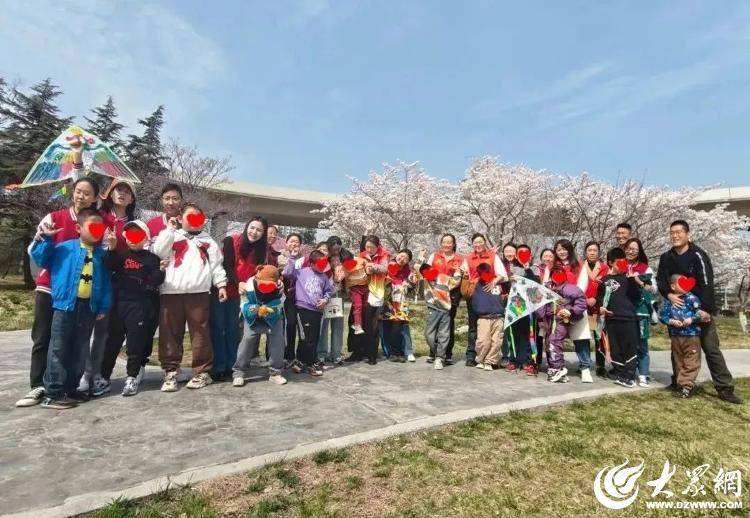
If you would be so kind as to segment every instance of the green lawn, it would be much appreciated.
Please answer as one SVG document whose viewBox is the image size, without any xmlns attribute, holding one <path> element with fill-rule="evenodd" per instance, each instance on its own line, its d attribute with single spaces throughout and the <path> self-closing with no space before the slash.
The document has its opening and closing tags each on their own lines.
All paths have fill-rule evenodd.
<svg viewBox="0 0 750 518">
<path fill-rule="evenodd" d="M 750 476 L 750 443 L 747 439 L 750 411 L 748 403 L 736 406 L 720 402 L 711 391 L 700 390 L 692 400 L 679 400 L 663 389 L 644 393 L 616 395 L 552 408 L 512 412 L 508 415 L 484 418 L 343 449 L 323 452 L 297 460 L 271 465 L 255 471 L 208 481 L 186 488 L 174 489 L 134 502 L 116 501 L 90 516 L 101 518 L 175 516 L 197 517 L 224 516 L 240 517 L 397 516 L 409 517 L 458 516 L 600 516 L 608 514 L 593 497 L 593 482 L 598 470 L 631 459 L 631 465 L 646 460 L 639 498 L 617 516 L 706 516 L 698 511 L 647 511 L 644 502 L 651 489 L 644 483 L 657 478 L 666 459 L 678 468 L 667 488 L 680 497 L 688 481 L 684 471 L 708 462 L 710 468 L 701 481 L 706 484 L 706 496 L 692 499 L 738 501 L 737 497 L 714 494 L 712 481 L 721 466 Z M 746 401 L 750 400 L 750 379 L 738 380 L 737 391 Z M 747 516 L 740 511 L 723 511 L 722 516 Z M 745 490 L 745 510 L 750 503 Z"/>
</svg>

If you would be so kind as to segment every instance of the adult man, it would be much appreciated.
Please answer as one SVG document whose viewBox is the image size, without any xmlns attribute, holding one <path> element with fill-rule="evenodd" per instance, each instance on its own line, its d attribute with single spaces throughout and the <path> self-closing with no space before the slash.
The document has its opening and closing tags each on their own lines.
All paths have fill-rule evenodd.
<svg viewBox="0 0 750 518">
<path fill-rule="evenodd" d="M 147 222 L 147 226 L 150 232 L 152 240 L 155 240 L 159 233 L 166 228 L 170 218 L 179 218 L 183 202 L 183 195 L 181 187 L 174 183 L 166 183 L 162 189 L 160 200 L 163 213 L 152 218 Z"/>
<path fill-rule="evenodd" d="M 679 296 L 670 292 L 670 277 L 674 274 L 686 275 L 696 280 L 695 286 L 691 291 L 701 300 L 701 309 L 698 313 L 701 319 L 701 346 L 719 398 L 730 403 L 741 404 L 740 398 L 734 394 L 734 388 L 732 384 L 732 376 L 727 367 L 722 353 L 719 347 L 719 340 L 713 315 L 717 312 L 715 301 L 713 271 L 711 261 L 705 251 L 690 241 L 690 233 L 689 224 L 683 220 L 676 220 L 670 226 L 670 239 L 673 247 L 661 255 L 657 275 L 657 284 L 660 293 L 678 307 L 682 307 L 684 303 Z"/>
<path fill-rule="evenodd" d="M 618 246 L 624 250 L 626 242 L 633 237 L 632 232 L 632 226 L 626 222 L 617 224 L 615 232 L 615 238 Z"/>
</svg>

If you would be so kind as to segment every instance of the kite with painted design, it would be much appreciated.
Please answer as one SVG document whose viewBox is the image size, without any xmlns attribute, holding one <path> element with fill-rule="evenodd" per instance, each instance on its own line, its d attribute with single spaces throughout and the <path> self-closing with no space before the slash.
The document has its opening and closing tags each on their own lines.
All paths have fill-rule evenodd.
<svg viewBox="0 0 750 518">
<path fill-rule="evenodd" d="M 136 183 L 141 183 L 139 179 L 115 153 L 103 142 L 99 138 L 77 126 L 71 126 L 66 130 L 48 146 L 33 166 L 23 182 L 16 187 L 20 188 L 40 185 L 72 179 L 74 174 L 72 145 L 78 140 L 83 146 L 83 160 L 87 172 L 115 178 L 119 178 Z"/>
</svg>

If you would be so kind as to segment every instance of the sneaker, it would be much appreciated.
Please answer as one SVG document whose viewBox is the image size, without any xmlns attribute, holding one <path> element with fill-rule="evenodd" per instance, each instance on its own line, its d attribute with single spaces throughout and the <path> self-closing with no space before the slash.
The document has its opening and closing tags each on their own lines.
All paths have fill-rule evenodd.
<svg viewBox="0 0 750 518">
<path fill-rule="evenodd" d="M 183 383 L 187 382 L 191 379 L 189 371 L 180 367 L 177 371 L 177 382 L 179 383 Z"/>
<path fill-rule="evenodd" d="M 538 374 L 538 368 L 536 364 L 534 363 L 529 363 L 524 367 L 524 371 L 525 371 L 527 376 L 537 376 Z"/>
<path fill-rule="evenodd" d="M 399 357 L 395 355 L 392 355 L 387 358 L 388 361 L 393 362 L 399 362 Z"/>
<path fill-rule="evenodd" d="M 138 386 L 142 382 L 145 376 L 145 366 L 141 366 L 137 375 L 135 379 Z"/>
<path fill-rule="evenodd" d="M 446 365 L 452 365 L 454 364 L 454 360 L 451 358 L 445 358 L 444 363 Z"/>
<path fill-rule="evenodd" d="M 269 376 L 269 382 L 279 385 L 282 385 L 287 383 L 287 379 L 280 374 L 273 374 Z"/>
<path fill-rule="evenodd" d="M 483 369 L 484 367 L 484 363 L 478 362 L 477 361 L 475 367 L 479 369 Z"/>
<path fill-rule="evenodd" d="M 509 363 L 509 359 L 507 358 L 501 358 L 500 365 L 500 367 L 505 368 Z"/>
<path fill-rule="evenodd" d="M 509 373 L 516 373 L 517 369 L 516 363 L 508 361 L 505 366 L 505 371 Z"/>
<path fill-rule="evenodd" d="M 59 410 L 65 410 L 75 408 L 77 405 L 77 403 L 73 401 L 66 398 L 53 398 L 47 397 L 42 401 L 41 406 L 44 408 Z"/>
<path fill-rule="evenodd" d="M 409 354 L 407 358 L 407 361 L 410 362 L 416 362 L 416 359 L 414 355 L 413 354 Z"/>
<path fill-rule="evenodd" d="M 77 391 L 82 392 L 89 392 L 90 388 L 89 379 L 87 374 L 83 374 L 81 378 L 78 386 Z"/>
<path fill-rule="evenodd" d="M 590 369 L 586 368 L 587 369 L 582 369 L 581 374 L 581 382 L 584 383 L 593 383 L 593 380 Z"/>
<path fill-rule="evenodd" d="M 354 332 L 355 335 L 360 335 L 365 334 L 365 332 L 363 328 L 359 325 L 352 325 L 351 328 Z"/>
<path fill-rule="evenodd" d="M 233 378 L 232 385 L 235 387 L 241 387 L 245 385 L 245 381 L 244 377 L 240 376 L 237 376 Z"/>
<path fill-rule="evenodd" d="M 345 364 L 346 363 L 353 363 L 358 362 L 363 360 L 364 359 L 360 356 L 356 354 L 352 353 L 352 354 L 344 359 Z"/>
<path fill-rule="evenodd" d="M 614 381 L 614 383 L 624 387 L 627 388 L 634 388 L 636 385 L 634 381 L 635 380 L 618 379 Z"/>
<path fill-rule="evenodd" d="M 315 363 L 307 369 L 308 373 L 312 376 L 315 377 L 319 377 L 323 375 L 323 370 L 319 367 L 317 363 Z"/>
<path fill-rule="evenodd" d="M 681 398 L 685 399 L 690 398 L 692 394 L 692 390 L 686 387 L 683 387 L 680 393 Z"/>
<path fill-rule="evenodd" d="M 397 356 L 397 361 L 400 363 L 405 363 L 407 362 L 407 358 L 405 356 L 401 355 L 399 356 Z"/>
<path fill-rule="evenodd" d="M 125 384 L 122 391 L 122 396 L 128 397 L 136 395 L 138 390 L 139 383 L 137 377 L 130 377 L 130 376 L 126 378 Z"/>
<path fill-rule="evenodd" d="M 596 374 L 598 377 L 607 378 L 607 372 L 606 368 L 602 367 L 598 367 L 596 370 Z"/>
<path fill-rule="evenodd" d="M 554 369 L 550 369 L 550 372 L 548 372 L 548 381 L 555 383 L 560 382 L 564 383 L 568 380 L 563 381 L 564 378 L 567 378 L 567 373 L 568 373 L 567 369 L 564 367 L 558 370 Z"/>
<path fill-rule="evenodd" d="M 723 389 L 718 392 L 718 397 L 723 401 L 728 402 L 734 404 L 742 404 L 742 400 L 735 394 L 733 388 Z"/>
<path fill-rule="evenodd" d="M 102 395 L 111 391 L 111 381 L 107 380 L 100 376 L 96 376 L 93 381 L 91 392 L 93 396 L 98 397 Z"/>
<path fill-rule="evenodd" d="M 87 403 L 91 398 L 88 392 L 80 392 L 76 391 L 70 394 L 66 394 L 66 399 L 71 400 L 77 404 Z"/>
<path fill-rule="evenodd" d="M 292 372 L 293 372 L 297 374 L 302 373 L 303 369 L 303 365 L 299 361 L 295 359 L 292 363 L 291 368 Z"/>
<path fill-rule="evenodd" d="M 465 366 L 468 367 L 475 367 L 477 366 L 477 362 L 475 360 L 471 359 L 472 360 L 467 359 L 465 362 Z"/>
<path fill-rule="evenodd" d="M 484 366 L 484 370 L 492 372 L 493 370 L 492 365 L 490 364 L 485 364 Z"/>
<path fill-rule="evenodd" d="M 428 356 L 426 359 L 426 363 L 433 363 L 435 361 L 435 357 L 431 356 Z"/>
<path fill-rule="evenodd" d="M 27 407 L 34 406 L 42 402 L 45 394 L 45 390 L 43 386 L 39 386 L 32 389 L 22 398 L 15 403 L 15 407 Z"/>
<path fill-rule="evenodd" d="M 178 371 L 170 371 L 165 373 L 163 383 L 161 387 L 161 391 L 166 392 L 174 392 L 178 390 Z"/>
<path fill-rule="evenodd" d="M 344 365 L 344 361 L 342 357 L 337 357 L 333 362 L 334 365 L 337 366 L 342 366 Z"/>
<path fill-rule="evenodd" d="M 199 374 L 195 375 L 186 385 L 188 389 L 198 389 L 203 388 L 212 383 L 213 381 L 210 375 L 206 372 Z"/>
<path fill-rule="evenodd" d="M 435 358 L 434 361 L 434 370 L 442 370 L 443 368 L 443 360 L 440 358 Z"/>
<path fill-rule="evenodd" d="M 649 382 L 647 376 L 643 375 L 638 375 L 638 385 L 641 387 L 647 387 L 649 386 Z"/>
</svg>

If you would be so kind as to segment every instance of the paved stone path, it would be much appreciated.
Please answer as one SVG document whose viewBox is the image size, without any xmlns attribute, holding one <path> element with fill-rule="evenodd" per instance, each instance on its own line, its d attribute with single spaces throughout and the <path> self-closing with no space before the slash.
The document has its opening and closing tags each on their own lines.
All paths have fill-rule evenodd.
<svg viewBox="0 0 750 518">
<path fill-rule="evenodd" d="M 0 333 L 0 462 L 0 512 L 28 516 L 64 516 L 103 506 L 117 496 L 138 497 L 163 488 L 170 481 L 178 483 L 194 482 L 221 475 L 246 470 L 277 460 L 480 416 L 627 391 L 597 378 L 594 384 L 582 384 L 574 373 L 565 385 L 547 383 L 543 375 L 535 379 L 498 371 L 491 373 L 456 365 L 437 372 L 421 358 L 416 364 L 360 364 L 329 370 L 321 380 L 290 374 L 290 383 L 280 387 L 261 380 L 236 389 L 229 383 L 216 384 L 194 392 L 181 387 L 177 393 L 160 393 L 160 369 L 149 367 L 143 389 L 135 398 L 120 397 L 125 367 L 118 363 L 112 394 L 68 411 L 54 411 L 35 407 L 19 410 L 12 405 L 28 390 L 29 331 Z M 725 350 L 726 359 L 735 376 L 750 376 L 750 350 Z M 652 374 L 658 382 L 668 382 L 670 370 L 668 352 L 652 352 Z M 568 368 L 575 371 L 575 356 L 569 355 Z M 708 370 L 703 368 L 700 379 L 708 379 Z"/>
</svg>

